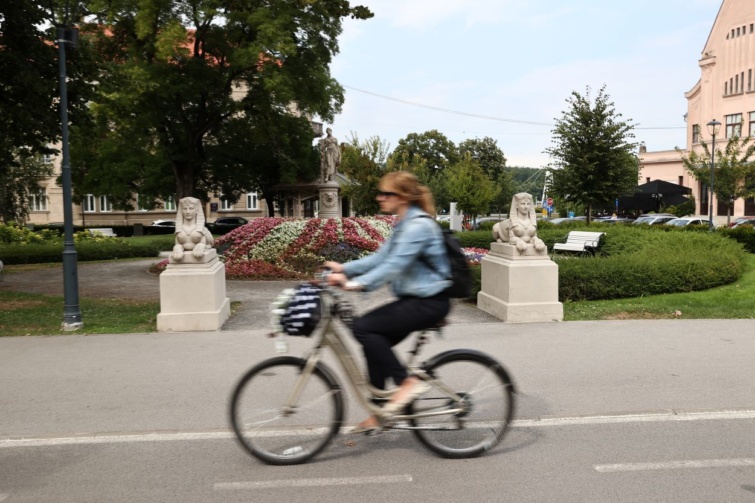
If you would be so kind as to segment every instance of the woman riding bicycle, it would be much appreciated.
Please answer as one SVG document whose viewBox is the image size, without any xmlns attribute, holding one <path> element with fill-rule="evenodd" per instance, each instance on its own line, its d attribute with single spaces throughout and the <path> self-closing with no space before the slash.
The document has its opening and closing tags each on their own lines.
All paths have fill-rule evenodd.
<svg viewBox="0 0 755 503">
<path fill-rule="evenodd" d="M 416 176 L 408 172 L 400 171 L 386 174 L 379 183 L 379 191 L 376 198 L 379 203 L 381 212 L 398 215 L 398 222 L 391 235 L 375 254 L 348 263 L 326 262 L 324 266 L 334 271 L 328 278 L 329 284 L 341 286 L 348 290 L 372 291 L 389 282 L 397 300 L 376 309 L 355 320 L 352 329 L 355 337 L 362 346 L 366 359 L 370 383 L 378 389 L 384 389 L 388 377 L 398 386 L 383 410 L 397 414 L 410 402 L 428 389 L 427 385 L 415 377 L 410 377 L 392 349 L 412 332 L 433 327 L 446 317 L 450 309 L 450 299 L 444 292 L 450 285 L 450 267 L 441 230 L 434 220 L 435 212 L 433 197 L 429 189 L 420 183 Z M 367 432 L 381 428 L 377 418 L 371 416 L 359 424 L 353 432 Z"/>
</svg>

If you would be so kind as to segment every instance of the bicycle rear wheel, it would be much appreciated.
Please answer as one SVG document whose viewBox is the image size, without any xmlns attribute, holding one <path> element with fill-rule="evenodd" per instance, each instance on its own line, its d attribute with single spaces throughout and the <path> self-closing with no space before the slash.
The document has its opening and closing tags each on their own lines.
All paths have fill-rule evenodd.
<svg viewBox="0 0 755 503">
<path fill-rule="evenodd" d="M 269 464 L 286 465 L 303 463 L 318 454 L 339 431 L 343 418 L 343 400 L 341 388 L 334 376 L 325 366 L 319 363 L 303 385 L 299 399 L 289 408 L 284 407 L 299 381 L 306 362 L 302 359 L 293 357 L 277 357 L 263 362 L 254 367 L 241 378 L 233 393 L 230 406 L 230 417 L 233 429 L 242 446 L 252 455 Z"/>
<path fill-rule="evenodd" d="M 481 455 L 496 446 L 501 440 L 514 414 L 513 384 L 501 364 L 485 354 L 474 351 L 453 351 L 439 356 L 428 363 L 424 370 L 460 396 L 462 400 L 455 400 L 435 387 L 411 405 L 411 414 L 431 413 L 436 415 L 411 420 L 411 425 L 420 428 L 412 431 L 422 443 L 437 454 L 447 458 L 466 458 Z"/>
</svg>

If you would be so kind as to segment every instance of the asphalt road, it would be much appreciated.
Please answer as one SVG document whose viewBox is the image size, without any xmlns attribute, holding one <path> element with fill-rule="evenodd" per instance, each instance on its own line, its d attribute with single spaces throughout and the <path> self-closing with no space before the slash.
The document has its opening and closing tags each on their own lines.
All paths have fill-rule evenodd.
<svg viewBox="0 0 755 503">
<path fill-rule="evenodd" d="M 472 347 L 497 356 L 511 372 L 519 388 L 517 420 L 501 445 L 483 457 L 471 460 L 444 460 L 429 452 L 408 433 L 388 433 L 373 437 L 342 435 L 310 464 L 294 467 L 269 467 L 246 455 L 230 437 L 226 416 L 228 394 L 244 370 L 276 352 L 262 329 L 205 333 L 0 338 L 0 502 L 33 502 L 354 501 L 557 501 L 561 502 L 650 501 L 708 502 L 755 501 L 755 409 L 753 320 L 646 320 L 512 325 L 497 323 L 455 323 L 447 329 L 446 337 L 429 345 L 427 355 L 453 347 Z M 290 354 L 301 355 L 312 341 L 292 338 Z M 347 424 L 352 424 L 364 417 L 348 397 Z"/>
</svg>

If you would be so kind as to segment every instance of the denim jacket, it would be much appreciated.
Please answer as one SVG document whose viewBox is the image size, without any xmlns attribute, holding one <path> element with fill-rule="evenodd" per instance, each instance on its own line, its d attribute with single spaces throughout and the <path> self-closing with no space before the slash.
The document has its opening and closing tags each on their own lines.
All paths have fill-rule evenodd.
<svg viewBox="0 0 755 503">
<path fill-rule="evenodd" d="M 393 292 L 398 297 L 412 296 L 425 298 L 438 294 L 451 285 L 450 276 L 450 267 L 441 230 L 433 218 L 422 217 L 419 215 L 429 215 L 416 206 L 410 206 L 404 217 L 394 229 L 391 235 L 383 244 L 378 251 L 366 257 L 344 264 L 344 272 L 346 276 L 360 283 L 365 291 L 372 291 L 389 282 Z"/>
</svg>

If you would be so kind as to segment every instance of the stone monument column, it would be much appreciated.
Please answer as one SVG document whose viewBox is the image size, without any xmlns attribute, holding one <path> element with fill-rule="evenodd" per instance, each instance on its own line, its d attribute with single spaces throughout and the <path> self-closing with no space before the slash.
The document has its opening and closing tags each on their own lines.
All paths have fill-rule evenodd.
<svg viewBox="0 0 755 503">
<path fill-rule="evenodd" d="M 337 173 L 337 169 L 341 161 L 341 153 L 339 144 L 337 139 L 333 137 L 331 128 L 326 128 L 326 137 L 321 140 L 319 144 L 321 163 L 321 175 L 319 189 L 319 218 L 336 218 L 341 216 L 341 207 L 339 197 L 339 185 L 334 179 Z"/>
<path fill-rule="evenodd" d="M 339 191 L 340 189 L 338 183 L 334 181 L 329 181 L 319 185 L 319 211 L 318 218 L 336 218 L 341 217 L 341 206 L 339 196 Z"/>
</svg>

